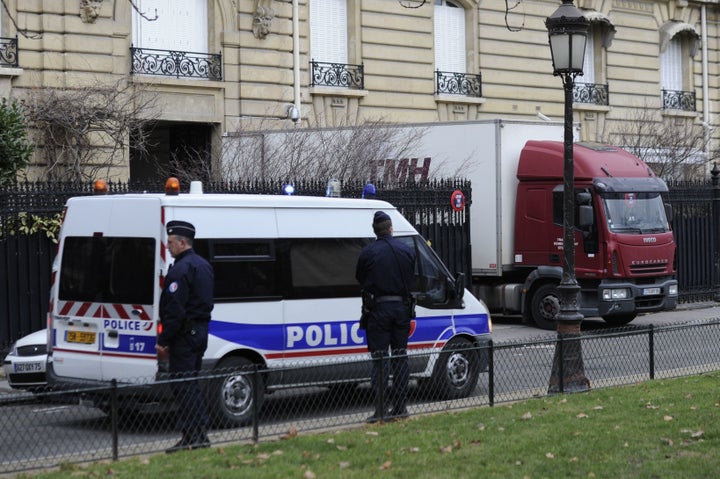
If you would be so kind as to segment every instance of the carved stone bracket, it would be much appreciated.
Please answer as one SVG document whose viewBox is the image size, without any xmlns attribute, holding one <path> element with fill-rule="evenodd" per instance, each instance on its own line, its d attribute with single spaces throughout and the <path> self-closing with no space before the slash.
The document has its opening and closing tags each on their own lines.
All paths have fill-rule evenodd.
<svg viewBox="0 0 720 479">
<path fill-rule="evenodd" d="M 253 15 L 253 24 L 252 28 L 255 37 L 259 39 L 264 39 L 269 34 L 272 21 L 275 15 L 274 9 L 272 7 L 272 0 L 255 0 L 255 11 Z"/>
<path fill-rule="evenodd" d="M 100 15 L 100 11 L 101 5 L 103 0 L 80 0 L 80 15 L 82 23 L 95 23 L 96 19 Z"/>
</svg>

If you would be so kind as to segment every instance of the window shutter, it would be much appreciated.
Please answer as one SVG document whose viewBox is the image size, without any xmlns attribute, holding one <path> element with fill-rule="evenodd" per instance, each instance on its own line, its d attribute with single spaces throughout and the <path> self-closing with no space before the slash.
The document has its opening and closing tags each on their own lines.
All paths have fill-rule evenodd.
<svg viewBox="0 0 720 479">
<path fill-rule="evenodd" d="M 310 0 L 310 24 L 311 58 L 319 62 L 328 62 L 348 64 L 347 26 L 347 5 L 346 0 Z"/>
<path fill-rule="evenodd" d="M 597 34 L 597 29 L 591 27 L 588 32 L 588 37 L 587 41 L 583 66 L 583 76 L 577 80 L 584 83 L 596 83 L 595 76 L 595 41 Z"/>
<path fill-rule="evenodd" d="M 434 25 L 435 31 L 434 40 L 436 69 L 447 72 L 467 73 L 466 68 L 465 9 L 450 2 L 442 2 L 434 7 Z"/>
<path fill-rule="evenodd" d="M 133 42 L 135 46 L 142 48 L 150 48 L 166 50 L 174 50 L 206 53 L 208 49 L 207 14 L 207 0 L 139 0 L 137 3 L 139 10 L 152 19 L 157 11 L 157 20 L 150 22 L 133 10 Z"/>
<path fill-rule="evenodd" d="M 663 89 L 668 90 L 683 91 L 682 72 L 682 52 L 680 39 L 676 36 L 671 39 L 668 43 L 667 49 L 660 54 L 661 68 L 661 80 Z"/>
</svg>

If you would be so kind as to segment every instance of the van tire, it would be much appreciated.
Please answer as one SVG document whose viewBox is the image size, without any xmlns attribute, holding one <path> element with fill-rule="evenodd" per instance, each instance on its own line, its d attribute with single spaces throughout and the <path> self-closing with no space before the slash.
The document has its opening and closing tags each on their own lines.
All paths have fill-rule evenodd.
<svg viewBox="0 0 720 479">
<path fill-rule="evenodd" d="M 213 372 L 218 377 L 209 381 L 209 386 L 207 392 L 209 414 L 217 426 L 224 427 L 237 427 L 245 425 L 251 422 L 254 415 L 259 414 L 264 398 L 263 376 L 259 373 L 251 374 L 257 369 L 255 364 L 247 358 L 241 357 L 230 357 L 221 361 Z M 257 393 L 253 390 L 257 386 Z"/>
<path fill-rule="evenodd" d="M 460 338 L 455 338 L 448 343 L 440 354 L 433 371 L 432 380 L 432 386 L 436 395 L 443 399 L 456 399 L 468 397 L 474 390 L 478 382 L 480 371 L 480 363 L 477 350 L 470 341 Z"/>
</svg>

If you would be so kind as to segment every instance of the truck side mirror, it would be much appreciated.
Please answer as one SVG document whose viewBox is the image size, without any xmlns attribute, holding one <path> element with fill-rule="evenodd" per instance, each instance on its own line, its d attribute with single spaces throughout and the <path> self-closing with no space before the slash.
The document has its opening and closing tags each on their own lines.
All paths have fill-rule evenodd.
<svg viewBox="0 0 720 479">
<path fill-rule="evenodd" d="M 593 207 L 589 205 L 585 204 L 578 205 L 578 227 L 582 228 L 586 228 L 594 224 L 594 214 Z"/>
</svg>

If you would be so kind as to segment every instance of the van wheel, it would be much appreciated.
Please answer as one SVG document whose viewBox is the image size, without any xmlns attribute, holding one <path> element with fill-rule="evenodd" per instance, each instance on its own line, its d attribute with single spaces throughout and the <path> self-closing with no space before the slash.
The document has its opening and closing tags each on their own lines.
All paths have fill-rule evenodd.
<svg viewBox="0 0 720 479">
<path fill-rule="evenodd" d="M 557 284 L 553 283 L 545 283 L 538 287 L 531 296 L 530 311 L 535 325 L 540 328 L 546 330 L 555 330 L 557 327 L 556 322 L 557 316 L 560 312 L 560 301 L 557 289 Z"/>
<path fill-rule="evenodd" d="M 225 427 L 237 427 L 242 426 L 250 422 L 256 409 L 258 414 L 264 399 L 263 377 L 259 374 L 251 374 L 255 367 L 254 362 L 242 357 L 230 357 L 220 362 L 213 373 L 219 377 L 210 381 L 208 392 L 208 411 L 217 425 Z M 257 399 L 257 404 L 255 404 L 254 388 L 256 384 L 258 388 Z"/>
<path fill-rule="evenodd" d="M 470 341 L 459 338 L 450 341 L 442 351 L 434 368 L 432 382 L 438 396 L 444 399 L 455 399 L 468 397 L 476 387 L 478 381 L 480 366 L 477 352 Z"/>
</svg>

